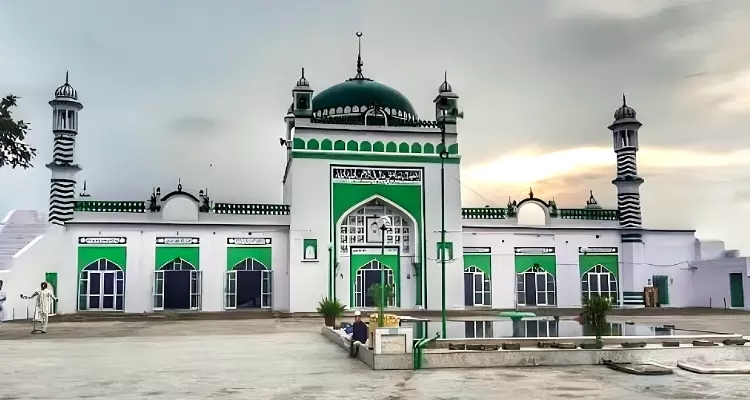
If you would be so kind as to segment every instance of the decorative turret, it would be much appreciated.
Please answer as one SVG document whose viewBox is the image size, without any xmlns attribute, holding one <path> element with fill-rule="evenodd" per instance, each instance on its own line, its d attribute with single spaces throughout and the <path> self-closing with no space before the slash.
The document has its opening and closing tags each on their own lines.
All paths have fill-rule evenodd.
<svg viewBox="0 0 750 400">
<path fill-rule="evenodd" d="M 642 224 L 641 217 L 639 188 L 644 180 L 638 176 L 636 158 L 636 154 L 638 150 L 638 135 L 639 129 L 642 125 L 636 118 L 636 111 L 627 105 L 624 94 L 622 106 L 615 111 L 614 116 L 615 121 L 608 127 L 613 133 L 613 139 L 614 151 L 617 157 L 617 177 L 611 182 L 617 187 L 619 219 L 621 228 L 633 231 L 626 231 L 621 234 L 623 242 L 641 242 L 641 236 L 640 229 Z"/>
<path fill-rule="evenodd" d="M 48 103 L 53 109 L 53 132 L 54 136 L 53 159 L 47 166 L 51 172 L 51 182 L 49 212 L 49 222 L 56 225 L 62 225 L 73 218 L 73 214 L 75 198 L 76 174 L 81 168 L 74 161 L 75 140 L 78 133 L 78 113 L 84 107 L 78 100 L 78 93 L 69 83 L 69 76 L 66 71 L 65 83 L 55 90 L 55 98 Z"/>
<path fill-rule="evenodd" d="M 305 77 L 305 71 L 303 67 L 301 76 L 292 91 L 293 104 L 292 114 L 298 118 L 310 118 L 312 115 L 312 99 L 313 91 L 310 86 L 308 81 Z"/>
<path fill-rule="evenodd" d="M 586 203 L 586 209 L 602 209 L 601 205 L 599 205 L 593 194 L 593 190 L 590 190 L 590 196 Z"/>
<path fill-rule="evenodd" d="M 444 77 L 444 82 L 440 85 L 438 94 L 434 101 L 435 105 L 436 121 L 445 125 L 446 133 L 457 133 L 456 122 L 458 118 L 463 118 L 463 113 L 458 110 L 458 100 L 459 96 L 452 91 L 452 87 L 447 80 L 447 71 Z"/>
</svg>

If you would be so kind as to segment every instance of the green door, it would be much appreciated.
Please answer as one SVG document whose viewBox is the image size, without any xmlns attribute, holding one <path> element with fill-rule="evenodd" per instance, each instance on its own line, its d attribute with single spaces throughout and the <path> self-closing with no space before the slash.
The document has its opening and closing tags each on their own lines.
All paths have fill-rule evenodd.
<svg viewBox="0 0 750 400">
<path fill-rule="evenodd" d="M 53 292 L 56 297 L 60 295 L 58 294 L 57 289 L 57 280 L 58 276 L 56 272 L 47 272 L 49 273 L 45 273 L 45 282 L 46 282 L 50 285 Z M 52 307 L 52 314 L 56 314 L 57 312 L 57 302 L 53 302 Z"/>
<path fill-rule="evenodd" d="M 669 280 L 668 276 L 653 276 L 653 285 L 658 288 L 658 303 L 661 305 L 669 305 L 669 291 L 668 286 Z"/>
<path fill-rule="evenodd" d="M 729 273 L 730 287 L 730 303 L 731 307 L 736 308 L 744 308 L 744 298 L 743 277 L 743 273 Z"/>
</svg>

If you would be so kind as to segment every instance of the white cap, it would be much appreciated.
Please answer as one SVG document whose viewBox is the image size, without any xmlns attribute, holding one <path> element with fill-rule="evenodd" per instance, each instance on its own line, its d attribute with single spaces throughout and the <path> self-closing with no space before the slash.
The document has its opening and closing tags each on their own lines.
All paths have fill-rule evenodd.
<svg viewBox="0 0 750 400">
<path fill-rule="evenodd" d="M 354 312 L 354 316 L 357 317 L 357 316 L 361 316 L 361 312 L 358 310 Z"/>
</svg>

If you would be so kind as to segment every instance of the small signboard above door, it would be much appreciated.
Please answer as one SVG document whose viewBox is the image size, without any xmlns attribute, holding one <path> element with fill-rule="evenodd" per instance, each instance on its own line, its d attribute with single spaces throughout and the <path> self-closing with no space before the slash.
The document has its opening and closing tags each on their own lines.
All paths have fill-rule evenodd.
<svg viewBox="0 0 750 400">
<path fill-rule="evenodd" d="M 264 238 L 240 237 L 235 238 L 227 238 L 227 245 L 250 246 L 263 246 L 272 244 L 272 238 Z"/>
<path fill-rule="evenodd" d="M 163 245 L 196 245 L 200 243 L 199 238 L 195 237 L 156 237 L 156 244 Z"/>
<path fill-rule="evenodd" d="M 78 244 L 95 245 L 112 245 L 116 244 L 119 245 L 123 245 L 127 243 L 127 239 L 124 237 L 78 237 Z"/>
</svg>

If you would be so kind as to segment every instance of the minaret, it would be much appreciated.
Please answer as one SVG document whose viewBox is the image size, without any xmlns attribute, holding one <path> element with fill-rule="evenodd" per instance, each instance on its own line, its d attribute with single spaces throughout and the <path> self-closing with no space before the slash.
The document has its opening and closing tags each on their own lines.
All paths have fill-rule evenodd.
<svg viewBox="0 0 750 400">
<path fill-rule="evenodd" d="M 309 82 L 305 77 L 305 72 L 303 67 L 302 69 L 301 76 L 292 90 L 293 103 L 292 106 L 292 114 L 297 118 L 304 118 L 308 119 L 312 117 L 312 101 L 313 89 L 310 87 Z"/>
<path fill-rule="evenodd" d="M 76 182 L 75 177 L 80 168 L 74 161 L 74 155 L 75 139 L 78 132 L 78 112 L 84 107 L 78 100 L 77 91 L 68 83 L 68 73 L 66 72 L 65 83 L 56 89 L 54 100 L 48 102 L 53 109 L 53 127 L 54 141 L 52 162 L 46 165 L 51 171 L 51 183 L 49 213 L 49 223 L 56 225 L 62 225 L 73 218 Z"/>
<path fill-rule="evenodd" d="M 458 102 L 459 96 L 452 91 L 452 87 L 447 80 L 447 71 L 444 77 L 444 82 L 440 85 L 438 94 L 434 100 L 436 116 L 436 121 L 440 122 L 445 124 L 445 133 L 453 134 L 457 133 L 457 128 L 456 126 L 457 118 L 462 118 L 463 114 L 458 111 Z"/>
<path fill-rule="evenodd" d="M 636 118 L 636 111 L 627 105 L 623 94 L 623 105 L 615 111 L 614 116 L 615 121 L 608 127 L 613 133 L 614 151 L 617 157 L 617 176 L 612 182 L 617 188 L 618 200 L 619 222 L 622 229 L 621 237 L 623 242 L 642 242 L 640 230 L 642 226 L 639 188 L 644 180 L 638 176 L 636 158 L 636 154 L 638 150 L 638 131 L 642 125 Z"/>
</svg>

